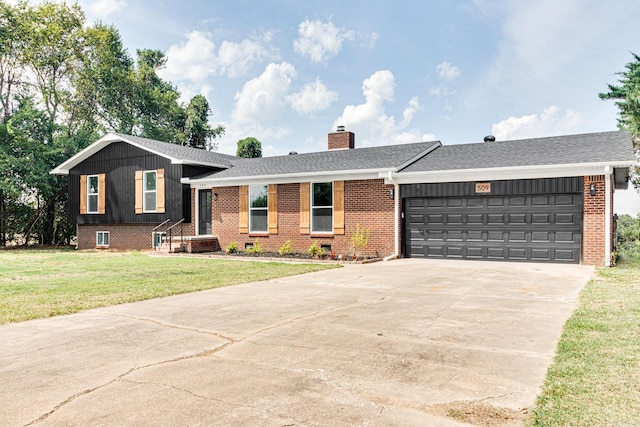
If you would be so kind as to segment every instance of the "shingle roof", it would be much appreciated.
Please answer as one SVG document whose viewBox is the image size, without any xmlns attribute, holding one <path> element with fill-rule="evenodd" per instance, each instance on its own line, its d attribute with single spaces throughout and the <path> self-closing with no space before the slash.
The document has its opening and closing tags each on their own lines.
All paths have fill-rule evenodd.
<svg viewBox="0 0 640 427">
<path fill-rule="evenodd" d="M 145 138 L 122 134 L 112 133 L 126 141 L 129 141 L 133 143 L 149 150 L 173 159 L 178 160 L 183 163 L 202 165 L 217 165 L 229 167 L 233 165 L 238 159 L 237 157 L 215 152 L 178 145 Z"/>
<path fill-rule="evenodd" d="M 428 155 L 403 169 L 400 173 L 407 172 L 440 171 L 525 166 L 536 166 L 611 162 L 628 162 L 634 159 L 631 136 L 626 132 L 620 131 L 606 132 L 508 141 L 500 141 L 454 145 L 444 145 L 436 149 Z"/>
<path fill-rule="evenodd" d="M 423 142 L 410 144 L 372 147 L 343 150 L 332 150 L 310 153 L 249 159 L 235 159 L 233 167 L 207 176 L 201 176 L 194 179 L 201 179 L 207 177 L 212 179 L 227 178 L 237 178 L 307 173 L 376 170 L 387 170 L 397 168 L 440 142 Z"/>
</svg>

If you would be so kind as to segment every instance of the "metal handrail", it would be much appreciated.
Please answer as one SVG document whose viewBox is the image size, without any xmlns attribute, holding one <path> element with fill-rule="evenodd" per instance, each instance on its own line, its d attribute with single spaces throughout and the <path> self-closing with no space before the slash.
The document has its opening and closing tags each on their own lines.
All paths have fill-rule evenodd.
<svg viewBox="0 0 640 427">
<path fill-rule="evenodd" d="M 167 219 L 157 226 L 152 229 L 152 232 L 156 230 L 164 225 L 170 221 L 170 217 L 169 219 Z"/>
<path fill-rule="evenodd" d="M 185 218 L 183 218 L 168 228 L 164 231 L 165 235 L 168 231 L 169 233 L 169 251 L 171 254 L 172 248 L 172 235 L 173 231 L 172 230 L 175 226 L 180 225 L 181 225 L 180 230 L 180 236 L 181 246 L 183 243 L 183 229 L 182 224 L 185 220 Z"/>
<path fill-rule="evenodd" d="M 178 225 L 185 221 L 185 218 L 183 218 L 171 226 L 169 228 L 165 229 L 165 233 L 173 228 Z"/>
</svg>

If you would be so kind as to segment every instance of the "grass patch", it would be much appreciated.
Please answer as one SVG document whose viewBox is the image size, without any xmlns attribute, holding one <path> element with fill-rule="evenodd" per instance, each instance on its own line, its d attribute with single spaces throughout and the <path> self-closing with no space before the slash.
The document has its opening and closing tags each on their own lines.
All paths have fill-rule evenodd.
<svg viewBox="0 0 640 427">
<path fill-rule="evenodd" d="M 548 371 L 545 383 L 529 421 L 529 425 L 550 427 L 557 426 L 600 426 L 627 427 L 640 425 L 640 259 L 635 256 L 623 257 L 618 267 L 598 269 L 596 278 L 590 281 L 581 294 L 579 306 L 565 325 L 554 362 Z"/>
<path fill-rule="evenodd" d="M 0 250 L 0 324 L 73 313 L 83 310 L 231 285 L 246 282 L 264 280 L 332 268 L 337 265 L 245 261 L 179 257 L 153 257 L 141 252 L 81 252 L 70 250 Z"/>
</svg>

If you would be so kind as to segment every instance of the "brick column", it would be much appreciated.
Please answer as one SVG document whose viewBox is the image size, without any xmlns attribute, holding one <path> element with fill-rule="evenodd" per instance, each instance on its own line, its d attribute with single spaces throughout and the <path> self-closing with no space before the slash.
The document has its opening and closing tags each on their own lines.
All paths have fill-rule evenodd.
<svg viewBox="0 0 640 427">
<path fill-rule="evenodd" d="M 606 200 L 605 175 L 584 176 L 584 212 L 583 235 L 583 264 L 588 265 L 605 266 L 605 224 L 607 220 L 611 222 L 612 218 L 606 218 L 606 211 L 605 206 Z M 595 184 L 595 195 L 591 196 L 590 192 L 591 188 L 591 184 Z M 611 194 L 611 200 L 613 200 L 613 194 Z"/>
</svg>

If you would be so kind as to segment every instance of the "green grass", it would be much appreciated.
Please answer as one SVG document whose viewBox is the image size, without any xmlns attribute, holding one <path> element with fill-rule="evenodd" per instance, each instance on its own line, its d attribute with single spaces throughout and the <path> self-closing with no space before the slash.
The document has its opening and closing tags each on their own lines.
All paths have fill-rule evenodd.
<svg viewBox="0 0 640 427">
<path fill-rule="evenodd" d="M 618 267 L 598 269 L 596 278 L 590 281 L 581 294 L 579 306 L 566 323 L 554 362 L 548 371 L 543 389 L 530 418 L 530 425 L 547 427 L 560 426 L 602 426 L 623 427 L 640 426 L 640 258 L 633 256 L 624 258 L 624 254 Z"/>
<path fill-rule="evenodd" d="M 257 281 L 321 270 L 334 267 L 336 265 L 246 261 L 180 257 L 153 257 L 141 252 L 81 252 L 70 250 L 0 250 L 0 324 L 73 313 L 88 309 L 214 288 L 252 281 Z"/>
</svg>

